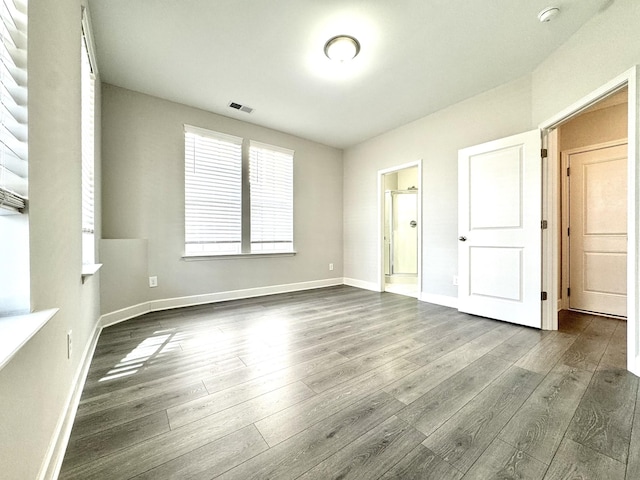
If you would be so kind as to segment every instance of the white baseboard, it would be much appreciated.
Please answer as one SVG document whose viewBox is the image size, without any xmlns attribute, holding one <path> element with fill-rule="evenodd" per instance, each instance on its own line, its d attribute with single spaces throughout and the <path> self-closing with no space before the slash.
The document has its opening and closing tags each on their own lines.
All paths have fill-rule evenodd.
<svg viewBox="0 0 640 480">
<path fill-rule="evenodd" d="M 261 287 L 181 297 L 153 300 L 102 315 L 100 321 L 101 327 L 106 327 L 147 313 L 183 307 L 241 299 L 320 288 L 344 284 L 342 278 L 329 279 Z"/>
<path fill-rule="evenodd" d="M 351 286 L 358 288 L 379 292 L 381 291 L 379 285 L 373 282 L 369 282 L 356 279 L 348 278 L 344 278 L 342 282 L 346 285 Z"/>
<path fill-rule="evenodd" d="M 100 327 L 104 328 L 142 315 L 151 312 L 149 302 L 145 302 L 128 307 L 105 314 L 100 317 L 99 322 Z"/>
<path fill-rule="evenodd" d="M 100 324 L 98 320 L 94 328 L 91 339 L 88 343 L 85 349 L 78 369 L 75 376 L 69 395 L 65 404 L 64 413 L 60 418 L 52 437 L 52 441 L 48 449 L 43 466 L 38 476 L 38 480 L 55 480 L 58 478 L 70 436 L 79 403 L 89 370 L 93 356 L 101 330 Z"/>
<path fill-rule="evenodd" d="M 458 307 L 458 298 L 442 295 L 425 293 L 421 293 L 419 299 L 425 302 L 435 304 L 452 308 L 457 309 Z"/>
<path fill-rule="evenodd" d="M 335 278 L 333 279 L 311 281 L 246 289 L 207 294 L 150 301 L 150 311 L 157 311 L 175 308 L 205 304 L 233 300 L 257 297 L 312 289 L 321 288 L 343 284 L 342 278 Z"/>
</svg>

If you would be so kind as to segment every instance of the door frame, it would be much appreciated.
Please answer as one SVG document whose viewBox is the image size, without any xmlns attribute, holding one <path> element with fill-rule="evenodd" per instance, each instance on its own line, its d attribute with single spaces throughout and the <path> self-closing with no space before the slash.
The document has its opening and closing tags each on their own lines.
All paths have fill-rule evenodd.
<svg viewBox="0 0 640 480">
<path fill-rule="evenodd" d="M 385 202 L 384 175 L 393 173 L 410 168 L 417 167 L 418 171 L 417 214 L 418 222 L 417 267 L 418 299 L 421 299 L 422 293 L 422 195 L 423 197 L 422 159 L 414 161 L 380 170 L 377 173 L 378 209 L 378 283 L 377 287 L 380 292 L 385 292 L 384 247 L 385 249 L 384 240 Z"/>
<path fill-rule="evenodd" d="M 562 237 L 561 260 L 561 270 L 560 277 L 562 281 L 570 279 L 570 247 L 568 231 L 570 218 L 569 213 L 570 177 L 561 174 L 561 183 L 560 187 L 562 191 L 560 202 L 562 214 L 561 222 L 560 235 Z M 574 154 L 585 153 L 600 149 L 624 145 L 627 145 L 627 138 L 611 141 L 573 148 L 559 152 L 560 154 L 560 172 L 565 172 L 569 166 L 569 156 Z M 561 294 L 558 303 L 558 310 L 569 310 L 569 296 Z M 568 285 L 562 284 L 562 290 L 565 292 Z"/>
<path fill-rule="evenodd" d="M 543 303 L 542 329 L 558 330 L 558 312 L 560 255 L 558 243 L 560 226 L 559 217 L 559 198 L 560 172 L 558 167 L 559 157 L 556 127 L 581 113 L 587 108 L 621 88 L 628 87 L 628 193 L 627 201 L 628 211 L 627 303 L 627 369 L 640 377 L 640 319 L 638 315 L 640 311 L 638 288 L 640 284 L 640 267 L 638 263 L 640 256 L 640 247 L 637 242 L 640 237 L 640 221 L 638 205 L 640 198 L 640 180 L 639 175 L 640 149 L 638 128 L 640 124 L 640 107 L 638 95 L 640 88 L 637 65 L 625 72 L 584 97 L 554 116 L 538 125 L 543 134 L 543 147 L 548 149 L 548 157 L 543 164 L 543 218 L 548 221 L 548 228 L 543 231 L 543 289 L 548 292 L 548 301 Z"/>
</svg>

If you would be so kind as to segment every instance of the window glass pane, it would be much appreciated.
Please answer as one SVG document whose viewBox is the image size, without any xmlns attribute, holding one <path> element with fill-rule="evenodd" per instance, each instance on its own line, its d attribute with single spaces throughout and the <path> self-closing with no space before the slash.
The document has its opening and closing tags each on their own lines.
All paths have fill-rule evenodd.
<svg viewBox="0 0 640 480">
<path fill-rule="evenodd" d="M 95 227 L 94 212 L 95 207 L 94 200 L 94 171 L 95 149 L 95 128 L 94 124 L 95 110 L 95 80 L 91 61 L 86 41 L 87 32 L 83 25 L 83 36 L 81 40 L 81 129 L 82 169 L 82 255 L 84 264 L 95 264 L 95 248 L 94 231 Z"/>
<path fill-rule="evenodd" d="M 252 144 L 250 151 L 250 168 L 251 224 L 251 252 L 287 252 L 293 250 L 293 153 Z"/>
<path fill-rule="evenodd" d="M 212 131 L 209 136 L 187 130 L 185 134 L 185 254 L 220 254 L 241 252 L 242 236 L 241 208 L 242 202 L 242 140 L 236 137 L 218 136 Z"/>
</svg>

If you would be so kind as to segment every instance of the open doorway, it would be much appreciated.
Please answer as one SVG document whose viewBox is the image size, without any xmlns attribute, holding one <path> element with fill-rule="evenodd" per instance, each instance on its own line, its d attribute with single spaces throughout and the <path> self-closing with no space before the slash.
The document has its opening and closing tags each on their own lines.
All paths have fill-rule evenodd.
<svg viewBox="0 0 640 480">
<path fill-rule="evenodd" d="M 623 325 L 626 336 L 626 368 L 637 376 L 640 372 L 640 319 L 636 316 L 639 311 L 637 289 L 640 284 L 640 277 L 637 262 L 639 253 L 638 242 L 638 200 L 640 196 L 640 184 L 638 180 L 638 126 L 640 117 L 637 105 L 639 88 L 638 84 L 637 67 L 633 67 L 546 121 L 540 125 L 543 135 L 543 145 L 548 151 L 548 157 L 543 163 L 543 219 L 548 219 L 548 223 L 543 221 L 543 290 L 548 292 L 548 301 L 543 303 L 543 328 L 558 330 L 560 313 L 575 313 L 562 308 L 569 308 L 567 287 L 570 280 L 567 273 L 569 252 L 563 249 L 564 226 L 562 222 L 567 213 L 562 211 L 561 195 L 565 184 L 563 167 L 561 163 L 560 129 L 584 114 L 583 120 L 591 114 L 592 118 L 604 114 L 598 111 L 614 106 L 626 113 L 626 132 L 615 137 L 627 137 L 626 156 L 626 231 L 626 281 L 623 288 L 626 292 L 626 322 L 616 321 Z M 596 145 L 608 145 L 605 139 L 591 137 L 590 142 Z M 624 335 L 615 335 L 622 344 Z M 604 130 L 600 129 L 595 132 L 602 135 Z M 582 315 L 594 316 L 590 313 L 578 313 Z M 622 333 L 622 329 L 616 327 L 616 332 Z M 624 96 L 627 102 L 618 101 Z"/>
<path fill-rule="evenodd" d="M 576 116 L 558 126 L 557 143 L 561 183 L 560 201 L 561 225 L 559 240 L 561 247 L 561 262 L 559 298 L 559 309 L 625 319 L 627 314 L 627 142 L 628 120 L 628 88 L 625 87 L 601 100 Z"/>
<path fill-rule="evenodd" d="M 421 176 L 419 163 L 413 163 L 379 172 L 382 234 L 381 245 L 382 245 L 381 260 L 382 265 L 381 290 L 393 293 L 419 298 L 420 288 L 420 241 L 421 236 L 420 215 L 420 180 Z"/>
</svg>

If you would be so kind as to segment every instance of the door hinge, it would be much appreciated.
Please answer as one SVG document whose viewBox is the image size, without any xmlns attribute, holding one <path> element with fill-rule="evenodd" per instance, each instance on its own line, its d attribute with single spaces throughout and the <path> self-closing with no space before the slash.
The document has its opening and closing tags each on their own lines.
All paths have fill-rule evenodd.
<svg viewBox="0 0 640 480">
<path fill-rule="evenodd" d="M 570 288 L 567 288 L 567 296 L 570 297 Z"/>
<path fill-rule="evenodd" d="M 542 220 L 541 223 L 541 229 L 547 229 L 548 227 L 548 221 L 546 220 Z"/>
<path fill-rule="evenodd" d="M 568 176 L 570 176 L 570 167 L 567 167 L 566 174 Z"/>
<path fill-rule="evenodd" d="M 570 228 L 567 228 L 567 236 L 570 236 Z"/>
<path fill-rule="evenodd" d="M 548 154 L 548 150 L 546 148 L 542 148 L 541 151 L 541 158 L 547 158 Z"/>
<path fill-rule="evenodd" d="M 545 291 L 541 292 L 541 299 L 542 301 L 546 301 L 547 299 L 547 293 L 548 292 Z"/>
</svg>

